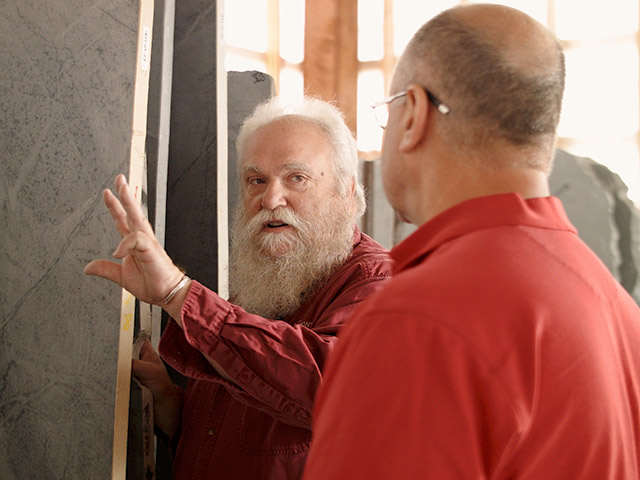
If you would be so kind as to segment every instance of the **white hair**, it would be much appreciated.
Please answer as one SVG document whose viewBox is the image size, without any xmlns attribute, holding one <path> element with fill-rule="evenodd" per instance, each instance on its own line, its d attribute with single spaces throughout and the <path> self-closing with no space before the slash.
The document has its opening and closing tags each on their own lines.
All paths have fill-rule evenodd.
<svg viewBox="0 0 640 480">
<path fill-rule="evenodd" d="M 359 180 L 358 169 L 358 154 L 355 140 L 339 109 L 333 105 L 317 98 L 305 96 L 295 102 L 286 102 L 280 97 L 273 97 L 257 106 L 253 113 L 245 119 L 240 129 L 236 142 L 237 157 L 239 167 L 242 162 L 247 142 L 260 127 L 267 125 L 281 117 L 296 116 L 317 126 L 325 132 L 335 153 L 332 164 L 338 190 L 340 194 L 346 197 L 352 180 L 355 182 L 354 196 L 357 207 L 357 219 L 365 212 L 365 201 L 363 188 Z"/>
</svg>

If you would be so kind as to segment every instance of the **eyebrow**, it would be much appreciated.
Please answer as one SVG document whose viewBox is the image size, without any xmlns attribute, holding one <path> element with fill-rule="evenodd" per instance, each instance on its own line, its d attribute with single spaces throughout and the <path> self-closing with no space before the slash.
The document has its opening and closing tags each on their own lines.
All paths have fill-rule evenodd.
<svg viewBox="0 0 640 480">
<path fill-rule="evenodd" d="M 298 162 L 291 163 L 283 164 L 282 168 L 286 171 L 301 171 L 305 173 L 311 174 L 312 172 L 311 168 L 306 164 Z M 262 174 L 261 170 L 257 166 L 253 164 L 249 164 L 244 168 L 244 172 L 254 172 L 258 174 Z"/>
</svg>

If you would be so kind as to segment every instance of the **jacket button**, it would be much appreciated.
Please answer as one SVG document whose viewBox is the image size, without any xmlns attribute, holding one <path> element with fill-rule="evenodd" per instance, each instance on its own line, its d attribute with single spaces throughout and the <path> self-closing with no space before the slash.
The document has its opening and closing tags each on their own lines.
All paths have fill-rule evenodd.
<svg viewBox="0 0 640 480">
<path fill-rule="evenodd" d="M 215 432 L 214 433 L 214 429 L 210 429 L 208 432 L 208 435 L 213 436 Z"/>
</svg>

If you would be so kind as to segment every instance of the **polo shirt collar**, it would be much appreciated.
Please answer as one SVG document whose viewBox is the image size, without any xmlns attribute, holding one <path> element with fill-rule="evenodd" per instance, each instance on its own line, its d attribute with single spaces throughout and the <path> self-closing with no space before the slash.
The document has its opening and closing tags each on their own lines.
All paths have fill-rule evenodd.
<svg viewBox="0 0 640 480">
<path fill-rule="evenodd" d="M 394 273 L 401 271 L 419 262 L 433 250 L 443 243 L 471 232 L 489 228 L 512 225 L 577 232 L 569 220 L 558 197 L 545 197 L 526 199 L 515 193 L 508 193 L 475 198 L 462 202 L 444 211 L 425 223 L 404 240 L 392 249 L 390 253 L 395 262 Z"/>
</svg>

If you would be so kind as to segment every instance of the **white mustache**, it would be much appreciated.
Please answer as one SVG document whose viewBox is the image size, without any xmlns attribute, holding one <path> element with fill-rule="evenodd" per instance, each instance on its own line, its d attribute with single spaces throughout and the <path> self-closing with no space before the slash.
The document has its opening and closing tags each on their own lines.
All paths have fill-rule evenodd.
<svg viewBox="0 0 640 480">
<path fill-rule="evenodd" d="M 273 210 L 260 210 L 255 216 L 248 220 L 247 225 L 247 229 L 254 234 L 260 232 L 265 224 L 273 220 L 277 220 L 285 223 L 292 227 L 297 231 L 306 230 L 306 224 L 294 211 L 287 207 L 278 207 Z"/>
</svg>

